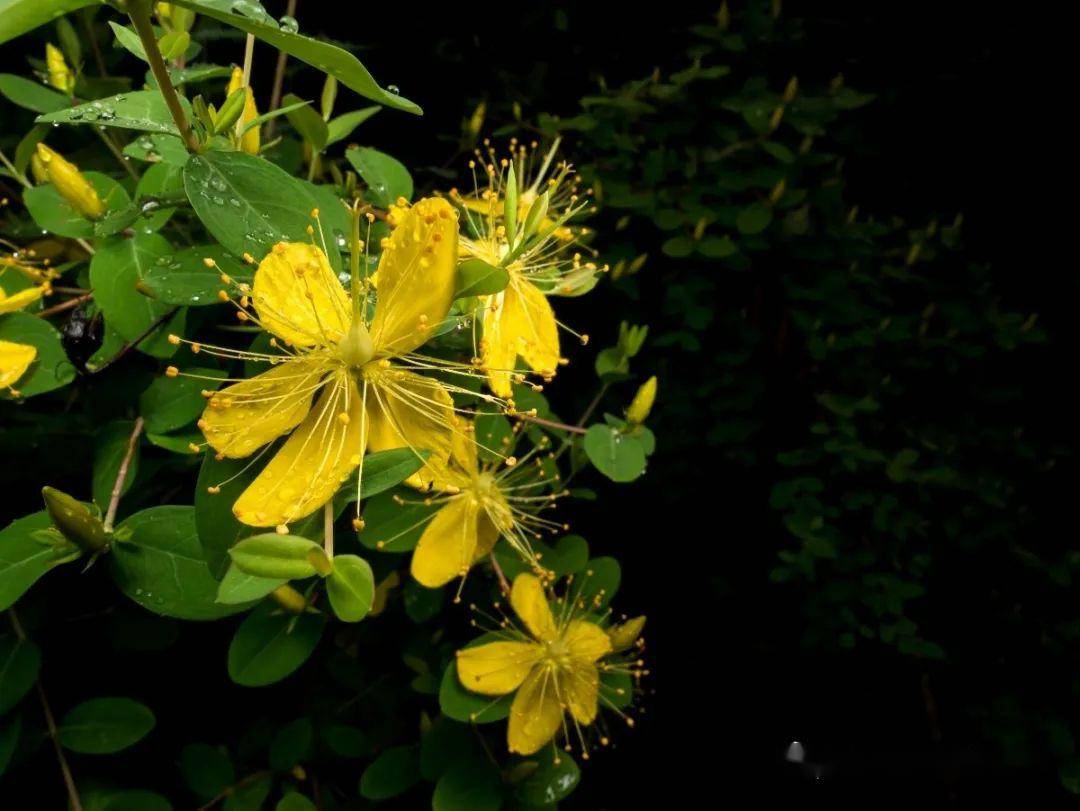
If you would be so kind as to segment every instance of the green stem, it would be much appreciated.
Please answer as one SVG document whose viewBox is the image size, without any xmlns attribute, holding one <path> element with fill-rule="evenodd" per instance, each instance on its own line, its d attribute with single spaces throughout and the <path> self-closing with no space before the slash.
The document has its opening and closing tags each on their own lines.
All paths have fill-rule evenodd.
<svg viewBox="0 0 1080 811">
<path fill-rule="evenodd" d="M 149 14 L 149 5 L 147 0 L 128 0 L 126 7 L 131 22 L 142 43 L 147 59 L 159 89 L 179 130 L 180 136 L 189 152 L 198 152 L 199 144 L 194 135 L 180 102 L 179 97 L 168 75 L 168 70 L 156 40 Z"/>
</svg>

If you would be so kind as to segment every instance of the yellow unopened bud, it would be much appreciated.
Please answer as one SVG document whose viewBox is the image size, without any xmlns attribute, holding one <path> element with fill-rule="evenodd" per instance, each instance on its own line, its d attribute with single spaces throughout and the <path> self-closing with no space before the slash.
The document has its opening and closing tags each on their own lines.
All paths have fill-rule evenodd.
<svg viewBox="0 0 1080 811">
<path fill-rule="evenodd" d="M 73 92 L 75 83 L 75 74 L 68 65 L 62 51 L 52 43 L 46 43 L 46 57 L 47 79 L 48 84 L 63 93 L 69 95 Z"/>
<path fill-rule="evenodd" d="M 49 182 L 48 173 L 45 165 L 36 152 L 31 154 L 30 165 L 31 173 L 36 184 L 44 184 Z"/>
<path fill-rule="evenodd" d="M 57 191 L 80 215 L 93 220 L 99 219 L 105 212 L 105 206 L 97 192 L 76 165 L 64 159 L 61 155 L 42 143 L 37 143 L 36 148 L 36 156 L 42 165 L 47 179 L 53 184 Z"/>
<path fill-rule="evenodd" d="M 640 636 L 646 621 L 646 616 L 639 616 L 608 628 L 607 632 L 613 648 L 616 652 L 628 649 L 635 643 Z"/>
<path fill-rule="evenodd" d="M 653 375 L 643 384 L 638 389 L 626 413 L 628 422 L 635 424 L 643 423 L 647 418 L 655 401 L 657 389 L 657 378 Z"/>
<path fill-rule="evenodd" d="M 245 88 L 245 103 L 243 111 L 236 124 L 238 132 L 259 115 L 250 86 L 245 86 L 243 80 L 243 71 L 237 67 L 232 72 L 229 84 L 226 89 L 226 98 L 240 88 Z M 260 128 L 255 126 L 245 132 L 240 138 L 240 148 L 243 152 L 254 155 L 259 153 L 260 145 Z"/>
</svg>

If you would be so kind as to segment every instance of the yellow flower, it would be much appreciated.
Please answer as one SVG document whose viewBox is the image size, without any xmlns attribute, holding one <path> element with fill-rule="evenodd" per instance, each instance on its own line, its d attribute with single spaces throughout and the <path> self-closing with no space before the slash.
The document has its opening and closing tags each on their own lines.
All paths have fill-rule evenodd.
<svg viewBox="0 0 1080 811">
<path fill-rule="evenodd" d="M 479 462 L 473 424 L 463 421 L 454 435 L 449 463 L 432 484 L 442 494 L 431 501 L 438 508 L 428 520 L 412 557 L 411 572 L 418 582 L 429 588 L 439 587 L 458 577 L 464 577 L 472 565 L 491 551 L 499 537 L 504 537 L 512 548 L 537 571 L 542 571 L 529 541 L 542 530 L 559 530 L 561 525 L 537 515 L 540 510 L 553 504 L 560 494 L 550 492 L 554 482 L 537 473 L 536 456 L 548 443 L 536 446 L 520 459 L 500 456 L 497 462 Z M 377 541 L 379 549 L 391 546 L 394 539 Z"/>
<path fill-rule="evenodd" d="M 462 254 L 507 269 L 509 283 L 502 292 L 482 298 L 480 356 L 492 391 L 500 397 L 511 397 L 516 361 L 521 357 L 531 370 L 550 380 L 560 363 L 559 324 L 547 299 L 549 295 L 577 295 L 590 289 L 600 268 L 592 261 L 583 261 L 580 240 L 587 230 L 569 224 L 589 203 L 579 197 L 575 171 L 564 161 L 554 166 L 558 140 L 535 166 L 538 153 L 512 140 L 509 157 L 498 159 L 493 147 L 476 152 L 478 160 L 469 162 L 474 176 L 474 193 L 466 197 L 452 189 L 450 198 L 463 212 Z"/>
<path fill-rule="evenodd" d="M 643 423 L 647 419 L 655 401 L 657 390 L 657 378 L 653 375 L 643 384 L 639 388 L 626 412 L 627 421 L 633 424 Z"/>
<path fill-rule="evenodd" d="M 39 167 L 34 167 L 35 177 L 40 173 L 44 174 L 48 181 L 52 183 L 60 195 L 83 217 L 93 220 L 100 219 L 106 209 L 96 190 L 76 166 L 43 143 L 37 143 L 36 148 L 36 156 L 39 162 Z"/>
<path fill-rule="evenodd" d="M 457 366 L 414 353 L 449 312 L 453 298 L 457 248 L 455 212 L 445 201 L 429 197 L 411 208 L 384 244 L 379 269 L 381 283 L 373 317 L 367 322 L 367 289 L 359 278 L 359 224 L 354 224 L 354 273 L 351 299 L 332 270 L 323 249 L 307 243 L 280 243 L 260 262 L 251 285 L 238 284 L 237 317 L 258 325 L 272 335 L 270 343 L 280 354 L 246 352 L 191 343 L 195 351 L 272 364 L 272 369 L 212 393 L 198 425 L 219 458 L 243 458 L 287 433 L 289 437 L 232 508 L 239 521 L 252 526 L 284 526 L 313 512 L 332 498 L 344 480 L 358 468 L 357 493 L 361 490 L 363 452 L 405 447 L 430 451 L 427 462 L 410 483 L 429 486 L 446 466 L 457 419 L 450 392 L 464 390 L 416 372 L 438 369 L 457 374 Z M 223 300 L 234 300 L 222 289 Z"/>
<path fill-rule="evenodd" d="M 510 710 L 508 730 L 509 751 L 525 755 L 536 753 L 562 730 L 570 738 L 564 715 L 568 713 L 584 749 L 583 727 L 594 723 L 602 700 L 613 708 L 616 703 L 606 696 L 600 673 L 617 672 L 642 675 L 640 659 L 629 663 L 608 661 L 615 651 L 610 636 L 599 623 L 582 616 L 595 607 L 594 602 L 567 595 L 557 601 L 558 611 L 553 614 L 542 581 L 526 572 L 515 577 L 509 602 L 526 631 L 517 630 L 509 621 L 504 622 L 500 640 L 458 650 L 456 657 L 457 677 L 464 688 L 483 695 L 500 696 L 516 691 Z"/>
<path fill-rule="evenodd" d="M 63 93 L 69 95 L 73 92 L 75 84 L 75 74 L 68 65 L 61 50 L 51 43 L 46 43 L 46 57 L 47 79 L 48 84 Z"/>
<path fill-rule="evenodd" d="M 48 280 L 51 276 L 47 273 L 31 267 L 21 265 L 11 257 L 5 257 L 0 263 L 0 281 L 12 269 L 18 270 L 33 280 L 44 279 L 43 283 L 21 288 L 10 294 L 0 285 L 0 315 L 21 310 L 51 292 Z M 14 396 L 18 396 L 18 391 L 13 387 L 25 374 L 37 356 L 37 349 L 33 346 L 0 340 L 0 390 L 7 389 Z"/>
<path fill-rule="evenodd" d="M 251 87 L 244 84 L 243 71 L 238 67 L 234 67 L 226 91 L 226 98 L 241 87 L 245 89 L 245 104 L 244 109 L 237 122 L 237 132 L 241 130 L 259 115 Z M 254 126 L 247 130 L 240 138 L 240 148 L 243 152 L 254 155 L 259 153 L 260 145 L 260 127 Z"/>
</svg>

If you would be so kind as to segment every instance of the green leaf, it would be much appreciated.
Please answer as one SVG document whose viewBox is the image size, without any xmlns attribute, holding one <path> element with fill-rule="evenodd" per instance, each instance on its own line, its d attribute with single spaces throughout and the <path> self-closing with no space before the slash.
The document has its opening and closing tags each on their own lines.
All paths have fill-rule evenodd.
<svg viewBox="0 0 1080 811">
<path fill-rule="evenodd" d="M 421 737 L 420 761 L 421 773 L 424 779 L 432 782 L 436 781 L 449 769 L 482 753 L 473 730 L 467 725 L 445 717 L 438 719 Z"/>
<path fill-rule="evenodd" d="M 577 580 L 579 588 L 578 597 L 596 611 L 606 607 L 617 592 L 621 581 L 621 566 L 615 558 L 606 556 L 590 560 L 588 565 L 583 574 Z"/>
<path fill-rule="evenodd" d="M 7 609 L 44 574 L 56 566 L 80 558 L 81 551 L 57 531 L 51 529 L 51 521 L 45 510 L 13 521 L 0 534 L 0 610 Z"/>
<path fill-rule="evenodd" d="M 22 377 L 14 383 L 21 399 L 45 393 L 65 386 L 74 379 L 76 371 L 64 350 L 59 332 L 46 320 L 30 314 L 17 312 L 0 317 L 0 340 L 34 346 L 37 351 L 36 357 Z M 10 389 L 5 389 L 0 399 L 11 399 Z"/>
<path fill-rule="evenodd" d="M 273 781 L 270 775 L 264 775 L 237 787 L 226 799 L 222 806 L 222 811 L 261 811 L 265 802 L 268 797 L 273 786 Z"/>
<path fill-rule="evenodd" d="M 579 767 L 571 755 L 567 752 L 546 748 L 529 759 L 537 765 L 537 769 L 518 785 L 516 795 L 520 801 L 530 806 L 548 806 L 553 805 L 569 796 L 579 784 L 581 776 Z"/>
<path fill-rule="evenodd" d="M 702 239 L 697 245 L 697 251 L 708 258 L 724 258 L 738 252 L 738 245 L 727 236 L 719 237 L 712 236 Z"/>
<path fill-rule="evenodd" d="M 403 481 L 420 469 L 430 454 L 427 450 L 416 451 L 410 448 L 396 448 L 367 454 L 363 459 L 363 477 L 361 483 L 361 498 L 366 499 L 390 489 Z M 355 486 L 351 481 L 342 488 L 355 502 Z"/>
<path fill-rule="evenodd" d="M 384 153 L 369 147 L 355 147 L 347 150 L 345 156 L 367 185 L 367 198 L 378 207 L 387 208 L 400 197 L 411 200 L 413 193 L 413 181 L 407 168 L 398 160 Z"/>
<path fill-rule="evenodd" d="M 0 777 L 4 774 L 16 750 L 19 741 L 21 730 L 21 719 L 16 715 L 9 724 L 0 724 Z"/>
<path fill-rule="evenodd" d="M 0 94 L 16 105 L 38 113 L 47 113 L 63 109 L 70 106 L 71 101 L 68 97 L 38 83 L 16 75 L 15 74 L 0 74 Z"/>
<path fill-rule="evenodd" d="M 36 681 L 40 665 L 40 652 L 36 645 L 26 640 L 19 639 L 13 635 L 0 636 L 0 716 L 14 707 L 30 689 Z"/>
<path fill-rule="evenodd" d="M 437 510 L 437 506 L 424 504 L 411 493 L 402 489 L 401 494 L 410 501 L 400 504 L 394 499 L 398 492 L 387 492 L 364 502 L 362 516 L 366 525 L 358 536 L 362 544 L 370 549 L 377 549 L 384 552 L 403 553 L 415 548 L 424 527 Z"/>
<path fill-rule="evenodd" d="M 296 107 L 286 115 L 290 123 L 303 139 L 313 145 L 315 151 L 321 152 L 327 143 L 329 137 L 328 126 L 325 120 L 307 103 L 296 95 L 289 93 L 284 96 L 282 104 Z"/>
<path fill-rule="evenodd" d="M 209 800 L 236 782 L 235 770 L 226 751 L 222 748 L 203 743 L 193 743 L 185 746 L 180 753 L 179 766 L 185 780 L 194 793 L 204 800 Z"/>
<path fill-rule="evenodd" d="M 45 124 L 66 124 L 108 127 L 171 135 L 180 135 L 177 127 L 161 94 L 157 91 L 146 90 L 129 92 L 40 115 L 35 122 Z M 181 96 L 181 104 L 189 120 L 192 115 L 190 105 Z"/>
<path fill-rule="evenodd" d="M 372 800 L 388 799 L 402 794 L 417 783 L 420 779 L 418 750 L 415 746 L 397 746 L 385 750 L 366 768 L 361 777 L 359 791 L 362 797 Z"/>
<path fill-rule="evenodd" d="M 283 579 L 265 578 L 245 573 L 232 563 L 226 572 L 219 586 L 216 601 L 225 604 L 249 603 L 261 599 L 288 581 Z"/>
<path fill-rule="evenodd" d="M 366 68 L 351 54 L 333 45 L 282 29 L 258 4 L 250 3 L 242 7 L 233 0 L 176 0 L 178 5 L 249 33 L 280 50 L 334 77 L 345 86 L 365 97 L 390 107 L 421 115 L 422 110 L 408 99 L 380 87 Z"/>
<path fill-rule="evenodd" d="M 320 729 L 320 734 L 329 749 L 337 756 L 351 759 L 365 757 L 371 753 L 372 746 L 368 738 L 363 731 L 355 727 L 341 724 L 332 724 Z"/>
<path fill-rule="evenodd" d="M 488 723 L 502 720 L 508 717 L 514 694 L 497 697 L 481 695 L 467 690 L 460 684 L 455 661 L 451 661 L 444 672 L 439 691 L 439 705 L 443 714 L 452 719 L 464 723 Z M 497 634 L 486 634 L 469 643 L 466 647 L 472 647 L 498 640 Z"/>
<path fill-rule="evenodd" d="M 242 540 L 228 551 L 233 563 L 243 572 L 264 578 L 301 579 L 314 576 L 317 572 L 313 559 L 326 555 L 320 545 L 305 538 L 291 535 L 281 535 L 271 532 L 256 535 Z"/>
<path fill-rule="evenodd" d="M 107 509 L 119 470 L 127 450 L 134 427 L 134 421 L 121 420 L 109 423 L 101 429 L 96 437 L 92 469 L 92 497 L 97 506 L 103 511 Z M 137 474 L 140 457 L 138 442 L 121 487 L 121 495 L 128 492 Z"/>
<path fill-rule="evenodd" d="M 191 156 L 184 168 L 184 182 L 188 197 L 196 213 L 212 236 L 229 252 L 241 257 L 247 252 L 257 259 L 264 257 L 276 243 L 281 241 L 308 242 L 307 226 L 314 225 L 310 212 L 319 205 L 302 183 L 267 160 L 239 152 L 212 152 Z M 340 253 L 328 244 L 328 256 L 333 267 L 340 270 Z"/>
<path fill-rule="evenodd" d="M 661 247 L 662 252 L 666 255 L 675 258 L 683 258 L 690 255 L 694 249 L 694 243 L 689 237 L 680 235 L 669 239 L 664 242 Z"/>
<path fill-rule="evenodd" d="M 229 459 L 217 460 L 213 453 L 206 453 L 197 480 L 194 503 L 198 536 L 203 556 L 212 575 L 219 579 L 224 576 L 230 565 L 229 550 L 239 540 L 252 534 L 254 529 L 236 520 L 231 507 L 240 495 L 254 479 L 258 471 L 251 468 L 249 459 Z M 207 490 L 211 487 L 220 487 L 220 492 L 212 494 Z"/>
<path fill-rule="evenodd" d="M 146 431 L 156 433 L 166 433 L 188 425 L 200 415 L 206 406 L 206 400 L 201 391 L 216 390 L 227 375 L 224 371 L 210 368 L 192 367 L 184 370 L 187 376 L 173 378 L 162 376 L 155 379 L 139 398 L 139 410 L 145 422 Z"/>
<path fill-rule="evenodd" d="M 249 614 L 237 630 L 228 650 L 228 673 L 233 682 L 245 686 L 263 686 L 280 681 L 298 669 L 313 653 L 323 632 L 325 617 L 319 614 L 287 615 L 268 608 L 259 608 Z"/>
<path fill-rule="evenodd" d="M 509 272 L 504 268 L 491 265 L 480 259 L 473 258 L 464 260 L 458 265 L 456 283 L 455 298 L 462 298 L 470 296 L 491 295 L 503 291 L 509 282 Z"/>
<path fill-rule="evenodd" d="M 333 570 L 326 581 L 327 594 L 334 612 L 339 619 L 346 622 L 358 622 L 366 616 L 371 607 L 374 595 L 374 581 L 371 567 L 364 559 L 355 555 L 335 555 L 333 562 Z"/>
<path fill-rule="evenodd" d="M 189 154 L 179 137 L 161 134 L 144 134 L 129 143 L 123 150 L 124 155 L 153 163 L 162 162 L 182 167 L 187 161 Z"/>
<path fill-rule="evenodd" d="M 222 605 L 215 602 L 218 586 L 202 558 L 195 527 L 195 509 L 189 506 L 156 506 L 132 515 L 117 527 L 109 561 L 111 572 L 120 589 L 130 598 L 152 612 L 181 619 L 196 620 L 210 620 L 226 616 L 247 607 L 243 605 Z"/>
<path fill-rule="evenodd" d="M 44 230 L 59 236 L 74 238 L 92 238 L 94 234 L 94 223 L 81 215 L 60 195 L 53 184 L 48 183 L 25 190 L 24 204 L 38 226 Z M 89 171 L 81 173 L 98 193 L 107 211 L 119 211 L 130 205 L 130 197 L 120 184 L 108 176 L 98 172 Z"/>
<path fill-rule="evenodd" d="M 128 342 L 136 341 L 142 337 L 169 312 L 170 307 L 145 296 L 138 291 L 148 271 L 155 263 L 168 261 L 174 249 L 165 238 L 157 234 L 138 233 L 132 237 L 113 237 L 101 243 L 90 263 L 90 281 L 94 291 L 95 301 L 101 309 L 109 326 Z M 145 353 L 158 357 L 170 357 L 177 349 L 167 341 L 170 325 L 161 324 L 153 334 L 141 341 L 138 348 Z"/>
<path fill-rule="evenodd" d="M 226 288 L 219 278 L 223 272 L 238 283 L 251 283 L 255 268 L 240 261 L 219 246 L 209 245 L 186 248 L 170 255 L 166 261 L 153 263 L 147 269 L 140 286 L 143 293 L 164 304 L 191 306 L 201 306 L 219 304 L 218 291 Z M 212 259 L 215 267 L 207 267 L 205 259 Z"/>
<path fill-rule="evenodd" d="M 614 427 L 602 424 L 595 424 L 588 429 L 584 438 L 584 449 L 590 461 L 604 475 L 616 482 L 629 482 L 637 478 L 644 472 L 646 461 L 645 449 L 637 438 L 623 433 Z"/>
<path fill-rule="evenodd" d="M 382 109 L 378 106 L 372 106 L 342 114 L 328 121 L 328 137 L 326 146 L 336 143 L 350 136 L 355 129 Z"/>
<path fill-rule="evenodd" d="M 771 208 L 763 203 L 758 202 L 742 209 L 736 217 L 736 226 L 741 233 L 749 235 L 757 234 L 765 230 L 772 220 L 773 216 Z"/>
<path fill-rule="evenodd" d="M 290 792 L 282 797 L 275 808 L 275 811 L 316 811 L 316 806 L 312 801 L 302 795 L 294 792 Z"/>
<path fill-rule="evenodd" d="M 117 43 L 133 55 L 144 62 L 148 61 L 146 53 L 141 40 L 136 32 L 131 28 L 113 21 L 109 21 L 108 23 L 116 39 Z"/>
<path fill-rule="evenodd" d="M 269 751 L 269 764 L 272 769 L 281 772 L 287 772 L 302 761 L 307 759 L 311 756 L 311 752 L 314 732 L 311 720 L 307 718 L 300 718 L 293 722 L 282 726 L 272 740 Z"/>
<path fill-rule="evenodd" d="M 68 712 L 58 724 L 58 739 L 65 748 L 84 754 L 111 754 L 125 749 L 137 743 L 155 727 L 156 719 L 150 709 L 132 698 L 94 698 L 77 706 Z"/>
<path fill-rule="evenodd" d="M 0 0 L 0 44 L 9 41 L 39 26 L 53 21 L 58 17 L 86 6 L 98 4 L 99 0 Z"/>
<path fill-rule="evenodd" d="M 477 757 L 456 765 L 445 772 L 437 782 L 432 799 L 432 811 L 498 811 L 503 800 L 502 782 L 499 770 L 491 763 L 483 758 Z"/>
</svg>

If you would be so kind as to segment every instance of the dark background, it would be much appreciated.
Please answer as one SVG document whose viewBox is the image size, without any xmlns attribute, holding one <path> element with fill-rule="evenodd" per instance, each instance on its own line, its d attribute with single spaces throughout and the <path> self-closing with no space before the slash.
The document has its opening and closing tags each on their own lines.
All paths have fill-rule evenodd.
<svg viewBox="0 0 1080 811">
<path fill-rule="evenodd" d="M 770 470 L 753 474 L 722 464 L 693 464 L 667 476 L 662 448 L 646 477 L 631 486 L 597 485 L 599 501 L 575 508 L 575 526 L 599 552 L 617 554 L 624 568 L 619 608 L 648 615 L 650 677 L 645 716 L 635 731 L 618 733 L 615 751 L 595 755 L 567 809 L 637 808 L 651 791 L 670 802 L 709 806 L 741 802 L 742 795 L 835 807 L 954 804 L 965 807 L 1012 799 L 1042 808 L 1064 802 L 1053 763 L 1006 769 L 974 726 L 953 708 L 962 696 L 1001 676 L 964 664 L 935 668 L 932 685 L 942 737 L 936 742 L 927 715 L 926 671 L 888 652 L 812 653 L 799 644 L 804 622 L 797 600 L 767 582 L 782 537 L 769 505 Z M 1015 308 L 1035 310 L 1053 339 L 1025 375 L 1025 422 L 1068 445 L 1075 439 L 1072 324 L 1075 294 L 1073 253 L 1056 250 L 1057 221 L 1073 196 L 1066 146 L 1075 94 L 1059 65 L 1054 20 L 1033 18 L 1020 8 L 916 1 L 900 3 L 787 2 L 785 11 L 805 18 L 808 37 L 790 56 L 807 81 L 824 81 L 842 71 L 851 85 L 879 96 L 860 116 L 862 149 L 848 158 L 849 196 L 867 210 L 915 216 L 965 214 L 969 256 L 992 262 L 1000 289 Z M 644 7 L 605 3 L 357 5 L 300 0 L 300 30 L 362 44 L 361 58 L 382 84 L 393 84 L 426 109 L 422 119 L 384 110 L 364 128 L 363 139 L 414 167 L 439 166 L 454 158 L 460 122 L 482 98 L 493 107 L 492 127 L 509 101 L 521 102 L 526 118 L 544 111 L 573 115 L 578 98 L 594 90 L 601 75 L 613 86 L 677 62 L 685 45 L 679 32 L 716 11 L 712 5 L 673 1 Z M 1055 475 L 1040 503 L 1044 532 L 1075 535 L 1073 469 Z M 217 679 L 185 673 L 194 680 L 174 709 L 194 727 L 214 716 Z M 591 386 L 591 354 L 582 351 L 552 393 L 553 404 L 568 417 L 580 408 L 579 387 Z M 610 341 L 621 314 L 585 300 L 568 308 L 567 319 Z M 802 741 L 817 770 L 785 764 L 784 753 L 792 740 Z M 269 86 L 274 56 L 259 45 L 253 85 Z M 946 594 L 938 609 L 971 624 L 971 634 L 995 634 L 950 604 Z M 211 43 L 209 54 L 216 62 L 240 59 L 236 43 Z M 297 76 L 296 93 L 317 97 L 319 81 L 308 71 Z M 23 55 L 8 45 L 0 56 L 3 70 L 21 71 Z M 13 506 L 37 490 L 35 481 L 8 490 Z M 93 680 L 92 665 L 72 655 L 71 674 Z M 149 672 L 165 679 L 170 661 L 157 657 Z M 258 701 L 233 687 L 227 702 Z M 417 170 L 418 184 L 436 183 L 437 175 Z"/>
</svg>

